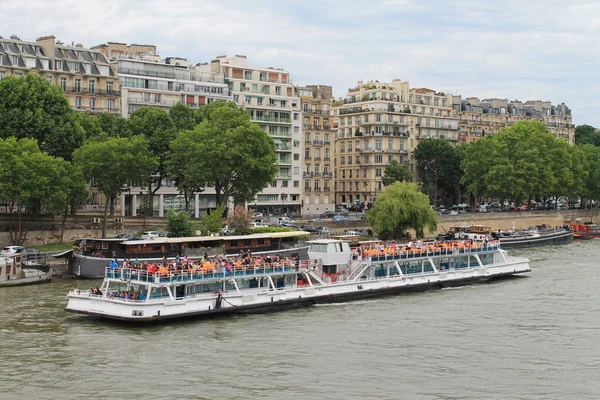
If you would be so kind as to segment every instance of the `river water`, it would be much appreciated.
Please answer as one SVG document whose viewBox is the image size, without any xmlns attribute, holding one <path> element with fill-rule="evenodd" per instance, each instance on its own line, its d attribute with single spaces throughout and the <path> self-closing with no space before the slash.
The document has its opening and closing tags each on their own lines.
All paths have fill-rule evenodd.
<svg viewBox="0 0 600 400">
<path fill-rule="evenodd" d="M 510 251 L 516 255 L 529 256 L 533 272 L 529 276 L 478 285 L 260 315 L 225 317 L 142 327 L 123 326 L 65 313 L 66 293 L 74 284 L 71 280 L 57 280 L 47 285 L 0 289 L 0 399 L 367 399 L 600 399 L 600 306 L 598 262 L 600 258 L 600 240 L 560 246 Z M 78 281 L 80 287 L 98 286 L 100 281 Z"/>
</svg>

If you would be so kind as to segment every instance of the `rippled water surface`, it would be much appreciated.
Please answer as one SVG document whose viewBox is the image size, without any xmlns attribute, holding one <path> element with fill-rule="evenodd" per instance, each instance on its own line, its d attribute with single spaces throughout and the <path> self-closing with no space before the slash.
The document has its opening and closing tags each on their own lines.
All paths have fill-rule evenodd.
<svg viewBox="0 0 600 400">
<path fill-rule="evenodd" d="M 190 321 L 147 327 L 124 326 L 64 313 L 65 294 L 75 282 L 61 279 L 47 285 L 0 289 L 0 399 L 315 399 L 600 399 L 600 265 L 600 240 L 553 247 L 511 251 L 516 255 L 529 256 L 533 271 L 529 276 L 485 284 L 266 314 Z M 79 287 L 97 286 L 99 281 L 79 281 Z"/>
</svg>

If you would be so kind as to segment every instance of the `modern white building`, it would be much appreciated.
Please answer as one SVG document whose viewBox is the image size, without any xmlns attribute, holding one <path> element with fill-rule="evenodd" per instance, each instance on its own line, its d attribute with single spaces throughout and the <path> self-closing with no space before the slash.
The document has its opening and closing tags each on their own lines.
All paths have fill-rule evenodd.
<svg viewBox="0 0 600 400">
<path fill-rule="evenodd" d="M 300 112 L 300 101 L 291 82 L 289 72 L 278 68 L 260 68 L 249 66 L 247 56 L 220 56 L 208 64 L 197 66 L 198 70 L 212 74 L 224 74 L 233 101 L 247 109 L 252 121 L 260 125 L 274 141 L 279 170 L 274 181 L 258 195 L 253 203 L 248 203 L 248 208 L 267 213 L 274 214 L 288 213 L 299 214 L 302 206 L 301 195 L 301 163 L 302 145 L 301 140 L 302 130 Z"/>
</svg>

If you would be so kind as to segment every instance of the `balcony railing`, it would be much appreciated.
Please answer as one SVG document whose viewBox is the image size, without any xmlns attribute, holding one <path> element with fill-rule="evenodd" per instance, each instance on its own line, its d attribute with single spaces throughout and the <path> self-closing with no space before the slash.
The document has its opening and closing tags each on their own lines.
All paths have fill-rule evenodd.
<svg viewBox="0 0 600 400">
<path fill-rule="evenodd" d="M 268 122 L 291 124 L 291 120 L 290 119 L 282 118 L 277 118 L 265 116 L 251 116 L 251 120 L 255 121 Z"/>
<path fill-rule="evenodd" d="M 82 106 L 78 106 L 74 105 L 76 106 L 72 106 L 72 108 L 78 111 L 81 111 L 93 113 L 103 113 L 103 112 L 119 114 L 121 113 L 120 109 L 116 108 L 108 108 L 94 107 Z"/>
<path fill-rule="evenodd" d="M 163 106 L 167 106 L 169 107 L 181 102 L 180 100 L 157 100 L 151 96 L 150 98 L 136 97 L 129 97 L 127 98 L 129 103 L 140 104 L 145 104 Z"/>
<path fill-rule="evenodd" d="M 86 88 L 74 86 L 69 86 L 67 87 L 62 87 L 63 91 L 67 93 L 75 93 L 95 95 L 119 96 L 121 95 L 121 90 L 109 90 L 96 88 L 90 89 L 92 88 Z"/>
<path fill-rule="evenodd" d="M 291 137 L 291 133 L 287 132 L 268 132 L 268 135 L 274 137 Z"/>
<path fill-rule="evenodd" d="M 332 178 L 333 176 L 334 175 L 330 172 L 324 172 L 323 175 L 324 178 Z"/>
<path fill-rule="evenodd" d="M 313 140 L 313 145 L 318 146 L 319 146 L 319 147 L 323 145 L 323 141 L 319 140 Z"/>
</svg>

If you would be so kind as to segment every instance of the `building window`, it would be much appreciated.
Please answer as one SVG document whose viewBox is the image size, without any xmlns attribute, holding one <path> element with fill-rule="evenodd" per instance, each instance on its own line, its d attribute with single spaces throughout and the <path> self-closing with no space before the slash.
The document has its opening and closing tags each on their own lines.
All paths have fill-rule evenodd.
<svg viewBox="0 0 600 400">
<path fill-rule="evenodd" d="M 299 181 L 293 181 L 293 187 L 295 188 L 299 188 Z"/>
<path fill-rule="evenodd" d="M 94 98 L 90 98 L 90 110 L 95 110 L 96 104 L 96 99 Z"/>
<path fill-rule="evenodd" d="M 283 180 L 282 182 L 282 186 L 283 188 L 287 188 L 288 186 L 288 182 L 287 180 Z"/>
<path fill-rule="evenodd" d="M 107 107 L 108 111 L 112 111 L 114 108 L 114 100 L 112 99 L 107 99 Z"/>
<path fill-rule="evenodd" d="M 75 79 L 75 92 L 80 92 L 81 90 L 81 79 Z"/>
<path fill-rule="evenodd" d="M 56 70 L 58 70 L 62 71 L 63 69 L 63 61 L 56 60 L 55 62 L 55 66 Z"/>
<path fill-rule="evenodd" d="M 106 91 L 108 95 L 112 94 L 113 90 L 113 83 L 111 80 L 110 82 L 106 82 Z"/>
<path fill-rule="evenodd" d="M 293 157 L 294 161 L 299 161 L 300 158 L 299 153 L 294 153 Z"/>
<path fill-rule="evenodd" d="M 382 149 L 382 139 L 376 139 L 375 142 L 375 147 L 376 151 L 381 151 Z"/>
<path fill-rule="evenodd" d="M 66 77 L 61 77 L 60 80 L 60 86 L 63 91 L 66 91 L 66 87 L 67 79 Z"/>
<path fill-rule="evenodd" d="M 93 94 L 94 92 L 95 94 L 95 80 L 89 80 L 89 93 Z"/>
<path fill-rule="evenodd" d="M 76 97 L 75 100 L 75 105 L 77 109 L 81 109 L 82 103 L 82 97 Z"/>
<path fill-rule="evenodd" d="M 376 165 L 377 164 L 382 164 L 383 162 L 383 156 L 381 155 L 375 155 L 374 157 Z"/>
<path fill-rule="evenodd" d="M 257 105 L 262 106 L 263 104 L 263 98 L 259 98 L 261 97 L 257 98 Z"/>
</svg>

